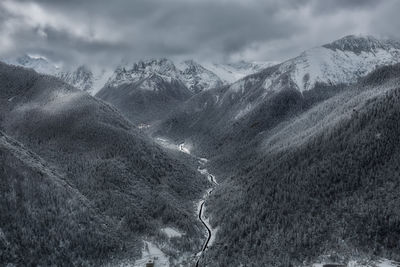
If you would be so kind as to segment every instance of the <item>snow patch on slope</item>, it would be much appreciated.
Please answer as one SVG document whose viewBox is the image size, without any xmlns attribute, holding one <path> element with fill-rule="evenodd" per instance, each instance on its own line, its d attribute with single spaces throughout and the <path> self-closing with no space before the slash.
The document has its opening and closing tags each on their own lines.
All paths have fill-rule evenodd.
<svg viewBox="0 0 400 267">
<path fill-rule="evenodd" d="M 155 266 L 160 267 L 168 267 L 170 266 L 169 262 L 169 258 L 160 250 L 158 246 L 153 243 L 148 241 L 144 241 L 144 245 L 142 249 L 142 255 L 140 259 L 136 260 L 133 266 L 134 267 L 141 267 L 145 266 L 146 262 L 153 261 Z M 132 266 L 130 265 L 123 265 L 126 266 Z"/>
<path fill-rule="evenodd" d="M 244 109 L 239 110 L 239 111 L 234 118 L 236 120 L 237 120 L 243 117 L 249 113 L 253 108 L 253 105 L 250 103 L 248 103 Z"/>
<path fill-rule="evenodd" d="M 168 238 L 172 238 L 176 237 L 179 238 L 183 236 L 185 234 L 176 229 L 171 227 L 166 227 L 161 229 L 160 228 L 161 232 L 162 232 L 168 236 Z"/>
<path fill-rule="evenodd" d="M 230 64 L 216 63 L 212 63 L 206 62 L 201 64 L 208 69 L 214 73 L 226 84 L 231 84 L 239 80 L 248 75 L 253 74 L 261 70 L 266 68 L 277 64 L 277 62 L 267 62 L 269 61 L 263 62 L 262 61 L 256 62 L 246 62 L 242 61 L 241 62 Z"/>
</svg>

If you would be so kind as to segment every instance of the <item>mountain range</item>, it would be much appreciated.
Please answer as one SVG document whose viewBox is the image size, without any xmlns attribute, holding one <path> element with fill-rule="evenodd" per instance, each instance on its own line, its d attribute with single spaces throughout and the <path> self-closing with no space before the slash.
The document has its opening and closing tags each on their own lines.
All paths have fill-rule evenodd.
<svg viewBox="0 0 400 267">
<path fill-rule="evenodd" d="M 111 71 L 94 71 L 83 65 L 70 72 L 41 57 L 26 56 L 0 64 L 0 190 L 3 197 L 0 202 L 0 263 L 20 265 L 135 266 L 143 263 L 140 259 L 151 258 L 163 266 L 394 266 L 400 260 L 400 171 L 398 164 L 400 157 L 400 45 L 399 41 L 351 35 L 330 43 L 309 49 L 284 62 L 242 62 L 226 64 L 200 63 L 190 60 L 178 62 L 164 58 L 122 64 Z"/>
<path fill-rule="evenodd" d="M 115 86 L 123 84 L 135 82 L 152 74 L 158 74 L 170 78 L 178 79 L 183 82 L 188 89 L 194 93 L 231 83 L 245 76 L 258 71 L 267 66 L 273 65 L 275 62 L 243 62 L 222 64 L 220 63 L 205 63 L 201 64 L 193 60 L 173 61 L 163 58 L 159 59 L 143 60 L 128 64 L 121 64 L 111 71 L 112 67 L 104 68 L 99 71 L 92 68 L 86 65 L 81 65 L 75 68 L 69 68 L 60 66 L 43 57 L 26 54 L 20 57 L 3 59 L 2 61 L 6 63 L 33 69 L 39 73 L 53 75 L 72 85 L 81 90 L 87 91 L 91 94 L 94 95 L 105 86 Z M 122 69 L 127 72 L 122 74 Z"/>
<path fill-rule="evenodd" d="M 165 134 L 173 136 L 179 140 L 191 140 L 196 143 L 201 143 L 203 149 L 211 145 L 210 150 L 215 151 L 215 147 L 223 147 L 226 139 L 236 139 L 241 142 L 246 137 L 249 141 L 267 128 L 279 122 L 296 110 L 307 108 L 315 101 L 327 98 L 339 91 L 343 87 L 352 83 L 379 67 L 400 62 L 400 56 L 399 43 L 394 41 L 379 40 L 370 36 L 347 36 L 332 43 L 307 50 L 296 57 L 276 65 L 264 69 L 257 73 L 249 75 L 230 85 L 220 87 L 210 91 L 206 91 L 196 95 L 180 106 L 178 111 L 171 113 L 160 128 L 160 134 Z M 212 141 L 206 138 L 204 142 L 200 140 L 206 136 L 212 136 Z M 270 113 L 273 107 L 274 112 Z"/>
</svg>

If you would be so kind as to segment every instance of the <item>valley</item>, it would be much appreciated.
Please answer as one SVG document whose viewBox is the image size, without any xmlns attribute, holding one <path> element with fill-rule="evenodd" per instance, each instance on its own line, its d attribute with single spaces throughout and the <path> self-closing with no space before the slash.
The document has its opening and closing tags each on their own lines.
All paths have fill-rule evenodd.
<svg viewBox="0 0 400 267">
<path fill-rule="evenodd" d="M 400 47 L 399 41 L 350 35 L 326 44 L 311 48 L 282 62 L 199 63 L 193 60 L 150 59 L 121 64 L 113 70 L 94 70 L 83 65 L 74 70 L 63 69 L 45 58 L 26 56 L 0 63 L 0 191 L 0 262 L 15 266 L 144 266 L 149 263 L 155 266 L 330 266 L 366 267 L 397 266 L 400 259 L 400 170 L 398 166 L 400 155 Z"/>
<path fill-rule="evenodd" d="M 184 143 L 176 145 L 164 138 L 159 137 L 155 140 L 167 149 L 180 151 L 182 153 L 188 154 L 196 160 L 198 164 L 198 168 L 197 169 L 200 174 L 208 179 L 212 187 L 206 190 L 206 191 L 200 200 L 196 204 L 196 212 L 198 219 L 202 224 L 205 229 L 206 237 L 200 251 L 195 255 L 195 261 L 196 266 L 199 266 L 199 262 L 201 258 L 203 253 L 210 247 L 215 240 L 215 236 L 217 231 L 210 225 L 209 220 L 205 214 L 205 208 L 204 206 L 209 197 L 212 193 L 214 189 L 218 184 L 214 175 L 210 174 L 204 165 L 209 161 L 205 158 L 200 158 L 193 155 L 188 147 L 186 147 Z M 157 263 L 157 260 L 154 261 Z"/>
</svg>

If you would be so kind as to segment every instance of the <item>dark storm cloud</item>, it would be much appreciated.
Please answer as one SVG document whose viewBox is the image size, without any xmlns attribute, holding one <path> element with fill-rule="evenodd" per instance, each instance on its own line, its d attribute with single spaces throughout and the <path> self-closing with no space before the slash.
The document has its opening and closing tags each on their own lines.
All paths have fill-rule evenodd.
<svg viewBox="0 0 400 267">
<path fill-rule="evenodd" d="M 343 10 L 347 10 L 368 9 L 373 8 L 378 5 L 380 1 L 374 0 L 325 0 L 321 1 L 314 1 L 313 10 L 314 8 L 314 14 L 329 13 L 335 12 Z"/>
<path fill-rule="evenodd" d="M 298 53 L 303 49 L 330 41 L 350 33 L 379 33 L 396 36 L 397 30 L 388 23 L 396 17 L 392 8 L 398 8 L 395 0 L 376 1 L 372 0 L 250 0 L 246 1 L 236 0 L 141 0 L 96 0 L 38 0 L 34 1 L 20 0 L 3 0 L 0 4 L 0 52 L 3 56 L 28 52 L 42 54 L 56 60 L 73 63 L 91 62 L 100 64 L 118 63 L 122 58 L 131 59 L 154 57 L 183 57 L 199 59 L 224 60 L 248 59 L 253 60 L 280 60 Z"/>
</svg>

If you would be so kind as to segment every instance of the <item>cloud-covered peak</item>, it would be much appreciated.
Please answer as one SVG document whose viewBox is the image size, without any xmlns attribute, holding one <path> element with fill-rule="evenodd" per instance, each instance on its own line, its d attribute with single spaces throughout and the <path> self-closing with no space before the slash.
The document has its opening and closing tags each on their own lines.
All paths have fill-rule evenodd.
<svg viewBox="0 0 400 267">
<path fill-rule="evenodd" d="M 333 50 L 351 51 L 357 54 L 364 52 L 372 52 L 376 51 L 380 49 L 388 50 L 393 48 L 400 49 L 400 42 L 396 40 L 388 39 L 379 39 L 373 36 L 369 35 L 349 35 L 340 39 L 325 45 L 323 47 L 332 49 Z"/>
<path fill-rule="evenodd" d="M 117 66 L 123 58 L 133 63 L 142 58 L 165 58 L 177 59 L 192 58 L 197 61 L 226 62 L 243 60 L 248 61 L 282 61 L 293 56 L 306 49 L 349 34 L 362 32 L 394 37 L 400 37 L 398 30 L 400 26 L 397 19 L 400 2 L 396 0 L 370 1 L 344 1 L 290 0 L 286 1 L 270 0 L 231 1 L 221 0 L 168 0 L 122 0 L 110 1 L 106 0 L 68 1 L 33 0 L 2 0 L 0 4 L 0 57 L 7 57 L 29 53 L 42 55 L 54 62 L 77 66 L 83 64 L 102 66 L 107 65 Z"/>
</svg>

